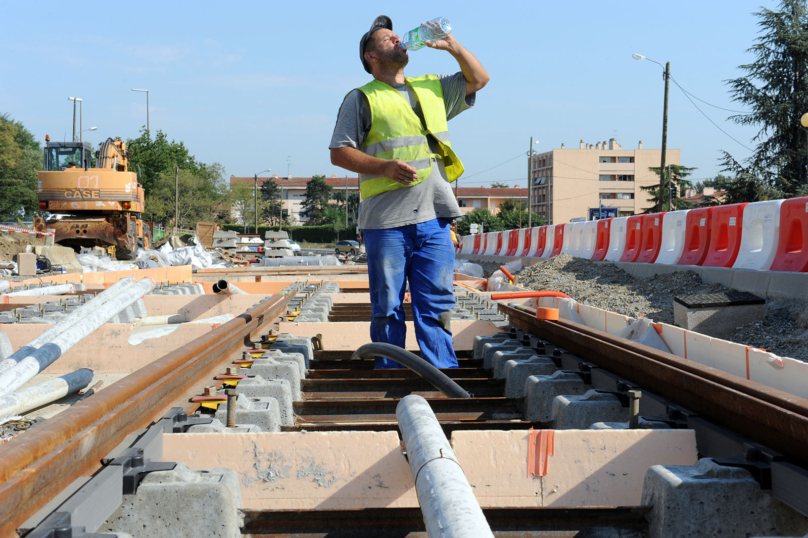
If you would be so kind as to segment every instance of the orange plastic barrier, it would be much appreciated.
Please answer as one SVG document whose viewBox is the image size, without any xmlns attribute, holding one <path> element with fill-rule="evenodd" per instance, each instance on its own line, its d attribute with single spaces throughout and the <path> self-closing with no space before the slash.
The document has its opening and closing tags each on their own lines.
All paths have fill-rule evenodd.
<svg viewBox="0 0 808 538">
<path fill-rule="evenodd" d="M 613 219 L 609 218 L 598 220 L 596 234 L 596 247 L 591 260 L 603 260 L 608 251 L 610 235 L 610 223 Z"/>
<path fill-rule="evenodd" d="M 471 253 L 473 255 L 477 254 L 481 252 L 480 247 L 482 246 L 481 243 L 481 238 L 482 238 L 484 234 L 479 234 L 479 233 L 474 235 L 474 242 L 473 249 Z"/>
<path fill-rule="evenodd" d="M 654 263 L 659 254 L 661 246 L 662 224 L 664 213 L 651 214 L 644 215 L 642 222 L 642 241 L 639 255 L 636 260 L 637 263 Z"/>
<path fill-rule="evenodd" d="M 626 244 L 623 253 L 619 261 L 622 262 L 635 262 L 639 256 L 642 247 L 643 215 L 637 215 L 627 218 Z"/>
<path fill-rule="evenodd" d="M 679 260 L 678 265 L 692 265 L 697 266 L 703 263 L 707 255 L 710 241 L 712 226 L 712 214 L 715 207 L 691 209 L 686 216 L 686 234 L 683 252 Z"/>
<path fill-rule="evenodd" d="M 496 247 L 494 251 L 494 255 L 502 255 L 503 241 L 503 236 L 505 232 L 499 232 L 497 233 L 496 234 Z"/>
<path fill-rule="evenodd" d="M 747 203 L 714 207 L 712 215 L 712 227 L 709 248 L 702 266 L 717 267 L 732 267 L 738 255 L 741 242 L 743 218 L 743 211 Z"/>
<path fill-rule="evenodd" d="M 538 245 L 536 251 L 531 255 L 538 257 L 543 253 L 546 246 L 546 241 L 547 225 L 538 228 Z"/>
<path fill-rule="evenodd" d="M 552 252 L 550 253 L 550 257 L 554 257 L 561 253 L 563 246 L 564 240 L 564 236 L 565 228 L 569 225 L 565 223 L 565 224 L 556 225 L 554 232 L 554 246 Z"/>
<path fill-rule="evenodd" d="M 780 222 L 778 247 L 771 270 L 776 271 L 808 272 L 808 196 L 784 201 L 780 209 Z"/>
<path fill-rule="evenodd" d="M 518 247 L 518 244 L 520 229 L 514 229 L 509 232 L 508 247 L 507 251 L 504 255 L 513 257 L 517 254 L 516 251 Z"/>
<path fill-rule="evenodd" d="M 524 242 L 524 246 L 522 252 L 518 254 L 521 256 L 529 256 L 530 252 L 532 240 L 532 233 L 534 228 L 527 228 L 525 232 Z"/>
</svg>

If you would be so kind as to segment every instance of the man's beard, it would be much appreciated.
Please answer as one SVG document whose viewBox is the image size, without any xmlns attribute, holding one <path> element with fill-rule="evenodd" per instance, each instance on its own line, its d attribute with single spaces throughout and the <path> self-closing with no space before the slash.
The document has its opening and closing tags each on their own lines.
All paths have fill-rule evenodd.
<svg viewBox="0 0 808 538">
<path fill-rule="evenodd" d="M 383 70 L 388 72 L 403 69 L 408 63 L 409 59 L 407 54 L 403 50 L 397 47 L 383 53 L 379 53 L 379 63 Z"/>
</svg>

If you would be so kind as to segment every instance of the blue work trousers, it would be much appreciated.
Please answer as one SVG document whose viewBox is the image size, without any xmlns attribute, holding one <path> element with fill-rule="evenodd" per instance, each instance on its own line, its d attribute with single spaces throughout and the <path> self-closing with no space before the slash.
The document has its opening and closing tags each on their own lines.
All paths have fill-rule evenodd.
<svg viewBox="0 0 808 538">
<path fill-rule="evenodd" d="M 450 237 L 450 219 L 434 219 L 426 222 L 389 229 L 363 230 L 367 256 L 372 315 L 370 330 L 372 342 L 385 342 L 405 349 L 406 327 L 403 305 L 407 280 L 411 298 L 416 338 L 423 358 L 438 368 L 458 368 L 457 358 L 453 348 L 450 324 L 451 312 L 455 304 L 453 289 L 453 270 L 455 250 Z M 376 357 L 376 369 L 389 368 L 402 368 L 399 364 L 389 359 Z"/>
</svg>

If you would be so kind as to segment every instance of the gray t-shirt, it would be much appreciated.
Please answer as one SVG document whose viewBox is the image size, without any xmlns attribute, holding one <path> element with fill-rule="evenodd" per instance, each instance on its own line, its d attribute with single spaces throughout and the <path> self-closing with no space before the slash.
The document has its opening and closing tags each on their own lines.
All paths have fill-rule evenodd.
<svg viewBox="0 0 808 538">
<path fill-rule="evenodd" d="M 417 185 L 378 194 L 363 200 L 360 205 L 359 224 L 360 229 L 385 229 L 425 222 L 437 218 L 456 218 L 461 216 L 451 185 L 447 180 L 444 165 L 439 159 L 433 159 L 432 175 Z M 341 106 L 329 149 L 348 147 L 359 149 L 371 128 L 372 118 L 367 97 L 358 88 L 347 95 Z M 476 99 L 476 93 L 466 96 L 466 81 L 461 71 L 453 75 L 439 75 L 443 91 L 447 120 L 472 107 Z M 424 121 L 419 103 L 407 85 L 392 86 L 407 99 L 416 114 Z M 432 153 L 439 153 L 436 142 L 429 137 Z"/>
</svg>

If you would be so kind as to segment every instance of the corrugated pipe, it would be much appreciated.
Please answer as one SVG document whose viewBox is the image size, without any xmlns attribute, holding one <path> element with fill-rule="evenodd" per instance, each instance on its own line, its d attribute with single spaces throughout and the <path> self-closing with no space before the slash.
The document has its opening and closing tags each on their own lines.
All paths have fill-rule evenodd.
<svg viewBox="0 0 808 538">
<path fill-rule="evenodd" d="M 212 289 L 215 294 L 230 294 L 237 295 L 248 294 L 245 292 L 239 288 L 225 280 L 220 280 L 213 284 Z"/>
<path fill-rule="evenodd" d="M 153 279 L 147 277 L 107 302 L 99 308 L 93 310 L 68 330 L 60 334 L 20 361 L 13 367 L 0 375 L 0 395 L 9 394 L 16 390 L 40 372 L 114 316 L 153 290 L 155 284 Z"/>
<path fill-rule="evenodd" d="M 446 396 L 450 398 L 471 398 L 470 394 L 438 369 L 422 358 L 406 350 L 387 343 L 370 343 L 359 347 L 351 356 L 350 360 L 371 358 L 379 356 L 393 360 L 413 371 Z"/>
<path fill-rule="evenodd" d="M 6 280 L 2 280 L 4 281 L 0 281 L 0 293 L 2 293 L 11 288 L 10 283 L 10 282 Z"/>
<path fill-rule="evenodd" d="M 549 297 L 570 298 L 569 296 L 563 293 L 555 291 L 533 291 L 529 292 L 518 292 L 496 293 L 491 293 L 491 300 L 502 300 L 524 298 Z"/>
<path fill-rule="evenodd" d="M 73 293 L 77 290 L 73 284 L 60 284 L 62 285 L 49 286 L 12 292 L 5 294 L 4 296 L 12 297 L 17 296 L 33 296 L 56 295 L 61 295 L 69 293 Z"/>
<path fill-rule="evenodd" d="M 0 398 L 0 422 L 11 417 L 50 403 L 70 394 L 77 392 L 88 386 L 93 378 L 93 370 L 85 368 L 31 387 Z"/>
<path fill-rule="evenodd" d="M 69 314 L 26 345 L 21 348 L 0 363 L 0 374 L 10 369 L 20 361 L 57 336 L 70 328 L 91 312 L 115 297 L 133 285 L 137 280 L 131 276 L 126 276 L 87 302 L 81 305 Z"/>
<path fill-rule="evenodd" d="M 425 399 L 416 395 L 408 395 L 401 399 L 395 411 L 404 443 L 425 525 L 429 538 L 493 538 L 493 534 L 475 496 L 437 419 Z"/>
</svg>

